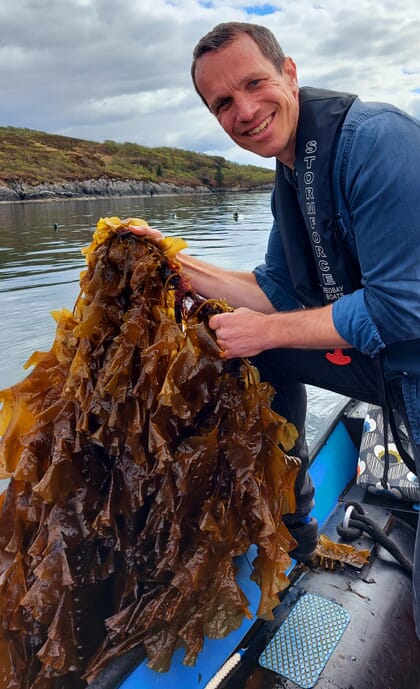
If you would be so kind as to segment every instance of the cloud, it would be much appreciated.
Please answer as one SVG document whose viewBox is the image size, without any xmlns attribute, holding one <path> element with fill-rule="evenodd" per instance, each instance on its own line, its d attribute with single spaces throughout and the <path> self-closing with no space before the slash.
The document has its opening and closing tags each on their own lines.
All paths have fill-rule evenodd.
<svg viewBox="0 0 420 689">
<path fill-rule="evenodd" d="M 2 97 L 2 124 L 25 127 L 101 141 L 108 139 L 136 142 L 148 146 L 167 145 L 221 155 L 231 160 L 273 167 L 271 163 L 235 147 L 202 105 L 190 82 L 190 66 L 192 49 L 199 38 L 219 22 L 232 20 L 265 23 L 273 30 L 285 50 L 297 62 L 300 83 L 355 92 L 365 99 L 389 101 L 418 116 L 420 111 L 420 59 L 418 55 L 418 37 L 420 33 L 420 11 L 416 0 L 407 0 L 403 7 L 387 0 L 359 0 L 357 4 L 328 0 L 315 3 L 304 0 L 286 0 L 270 2 L 233 0 L 94 0 L 22 0 L 12 3 L 2 3 L 0 9 L 0 90 Z"/>
</svg>

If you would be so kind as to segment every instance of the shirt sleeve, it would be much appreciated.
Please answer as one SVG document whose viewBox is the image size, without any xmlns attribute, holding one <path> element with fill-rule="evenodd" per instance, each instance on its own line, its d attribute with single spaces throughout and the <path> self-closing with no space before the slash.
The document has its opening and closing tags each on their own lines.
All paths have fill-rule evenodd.
<svg viewBox="0 0 420 689">
<path fill-rule="evenodd" d="M 420 194 L 418 184 L 420 177 L 420 123 L 407 115 L 389 106 L 383 105 L 348 123 L 347 137 L 342 137 L 337 153 L 337 162 L 340 156 L 340 172 L 339 217 L 344 241 L 351 244 L 360 264 L 363 288 L 341 298 L 333 304 L 333 318 L 336 329 L 345 340 L 367 355 L 373 356 L 386 345 L 395 342 L 420 338 Z"/>
<path fill-rule="evenodd" d="M 333 319 L 334 325 L 339 334 L 350 344 L 363 353 L 373 358 L 385 345 L 374 322 L 369 313 L 364 301 L 364 290 L 360 289 L 350 295 L 345 295 L 333 303 Z"/>
</svg>

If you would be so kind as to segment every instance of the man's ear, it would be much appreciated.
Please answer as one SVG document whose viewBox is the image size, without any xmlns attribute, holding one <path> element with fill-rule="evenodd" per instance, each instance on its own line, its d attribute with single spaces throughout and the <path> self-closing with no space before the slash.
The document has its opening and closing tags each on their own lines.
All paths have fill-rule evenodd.
<svg viewBox="0 0 420 689">
<path fill-rule="evenodd" d="M 295 63 L 291 57 L 286 57 L 284 61 L 282 71 L 285 76 L 287 76 L 291 84 L 296 86 L 297 89 L 298 83 L 297 68 Z"/>
</svg>

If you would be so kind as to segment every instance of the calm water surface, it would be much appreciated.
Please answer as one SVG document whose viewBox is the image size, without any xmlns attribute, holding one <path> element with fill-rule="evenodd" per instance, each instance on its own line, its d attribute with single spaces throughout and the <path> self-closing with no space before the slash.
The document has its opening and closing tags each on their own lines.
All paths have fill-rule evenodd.
<svg viewBox="0 0 420 689">
<path fill-rule="evenodd" d="M 81 249 L 89 244 L 98 219 L 105 216 L 141 217 L 168 236 L 182 236 L 188 243 L 188 253 L 226 268 L 251 269 L 263 261 L 267 240 L 271 225 L 270 193 L 244 193 L 142 197 L 11 203 L 0 204 L 0 388 L 8 387 L 24 377 L 23 365 L 34 350 L 48 351 L 51 347 L 55 332 L 55 323 L 49 312 L 66 306 L 71 310 L 79 291 L 79 273 L 85 267 Z M 312 438 L 336 404 L 338 396 L 309 387 L 310 405 L 308 423 L 308 437 Z"/>
</svg>

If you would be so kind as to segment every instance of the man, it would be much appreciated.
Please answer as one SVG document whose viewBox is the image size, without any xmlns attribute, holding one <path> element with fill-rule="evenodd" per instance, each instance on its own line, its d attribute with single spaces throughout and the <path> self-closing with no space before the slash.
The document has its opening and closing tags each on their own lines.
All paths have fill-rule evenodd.
<svg viewBox="0 0 420 689">
<path fill-rule="evenodd" d="M 253 153 L 277 159 L 276 183 L 272 202 L 274 221 L 264 263 L 251 273 L 223 270 L 188 256 L 179 258 L 195 289 L 205 297 L 224 297 L 236 310 L 210 318 L 223 357 L 253 357 L 263 379 L 269 380 L 277 391 L 272 407 L 295 424 L 300 434 L 293 452 L 303 461 L 297 487 L 297 513 L 284 518 L 298 544 L 294 556 L 305 560 L 316 544 L 316 523 L 309 517 L 313 502 L 313 489 L 307 470 L 308 457 L 304 434 L 306 403 L 305 384 L 311 384 L 364 400 L 396 411 L 406 424 L 417 463 L 417 475 L 420 467 L 420 192 L 420 123 L 388 104 L 363 103 L 354 95 L 298 87 L 296 64 L 285 56 L 272 33 L 265 27 L 237 22 L 220 25 L 200 40 L 193 53 L 192 76 L 198 94 L 234 142 Z M 414 584 L 414 605 L 417 629 L 420 636 L 420 544 L 417 538 Z M 392 428 L 396 430 L 393 413 L 389 414 Z"/>
</svg>

